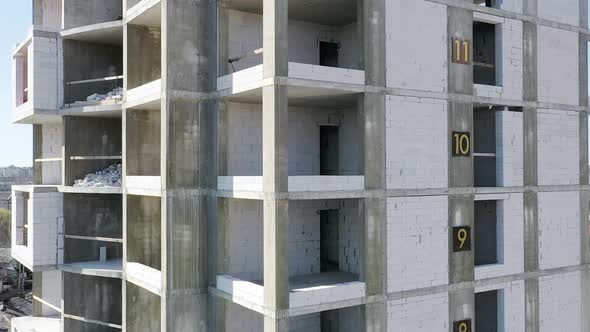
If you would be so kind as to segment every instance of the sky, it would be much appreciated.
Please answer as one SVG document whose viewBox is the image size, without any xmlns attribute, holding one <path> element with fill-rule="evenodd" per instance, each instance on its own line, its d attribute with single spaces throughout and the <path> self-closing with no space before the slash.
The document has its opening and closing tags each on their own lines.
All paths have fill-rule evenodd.
<svg viewBox="0 0 590 332">
<path fill-rule="evenodd" d="M 12 52 L 16 44 L 23 41 L 31 27 L 32 21 L 32 11 L 31 7 L 32 1 L 28 0 L 12 0 L 9 7 L 4 8 L 0 13 L 0 168 L 11 165 L 22 166 L 32 166 L 32 125 L 16 125 L 11 123 L 13 109 L 11 76 L 12 74 Z"/>
</svg>

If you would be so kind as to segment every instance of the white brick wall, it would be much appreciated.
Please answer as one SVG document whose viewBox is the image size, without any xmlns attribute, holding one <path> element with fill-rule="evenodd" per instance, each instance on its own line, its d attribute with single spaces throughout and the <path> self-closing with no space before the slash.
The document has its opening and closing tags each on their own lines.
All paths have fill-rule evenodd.
<svg viewBox="0 0 590 332">
<path fill-rule="evenodd" d="M 579 0 L 538 0 L 538 13 L 539 17 L 558 22 L 563 23 L 574 25 L 579 25 Z"/>
<path fill-rule="evenodd" d="M 62 158 L 62 128 L 61 124 L 42 124 L 42 154 L 41 158 Z M 60 161 L 52 161 L 48 162 L 42 162 L 42 184 L 62 184 L 61 163 Z"/>
<path fill-rule="evenodd" d="M 55 193 L 31 193 L 31 198 L 29 207 L 29 244 L 33 249 L 33 266 L 53 265 L 58 264 L 59 257 L 63 257 L 63 250 L 58 250 L 58 242 L 60 237 L 63 237 L 63 228 L 59 227 L 63 218 L 63 193 L 53 192 Z"/>
<path fill-rule="evenodd" d="M 56 307 L 61 308 L 62 292 L 62 272 L 59 270 L 55 270 L 51 271 L 42 271 L 42 299 L 47 302 Z M 53 309 L 43 304 L 43 316 L 56 316 L 60 314 Z"/>
<path fill-rule="evenodd" d="M 357 112 L 349 109 L 343 110 L 298 108 L 290 107 L 289 112 L 289 175 L 318 175 L 320 170 L 319 149 L 319 125 L 326 124 L 340 125 L 339 133 L 340 175 L 357 175 L 359 166 L 358 143 Z M 248 176 L 262 175 L 262 116 L 261 105 L 229 103 L 228 108 L 229 145 L 228 158 L 228 169 L 229 175 L 240 176 L 250 175 Z"/>
<path fill-rule="evenodd" d="M 579 184 L 579 120 L 577 112 L 569 111 L 538 109 L 538 181 L 540 185 L 556 185 Z"/>
<path fill-rule="evenodd" d="M 32 59 L 32 66 L 29 67 L 29 97 L 34 103 L 35 109 L 48 110 L 58 110 L 58 85 L 60 85 L 58 73 L 58 49 L 61 46 L 55 38 L 33 37 L 33 42 L 29 50 L 29 59 Z"/>
<path fill-rule="evenodd" d="M 523 34 L 523 26 L 522 21 L 508 19 L 504 19 L 504 23 L 496 31 L 501 34 L 502 46 L 501 69 L 501 84 L 503 88 L 501 97 L 504 99 L 521 100 L 523 95 L 523 50 L 522 46 Z"/>
<path fill-rule="evenodd" d="M 538 97 L 539 101 L 544 102 L 577 105 L 580 103 L 578 97 L 579 93 L 578 85 L 579 83 L 578 56 L 578 34 L 564 30 L 551 28 L 546 26 L 539 26 L 537 39 L 538 43 L 538 61 L 537 65 L 538 73 Z M 550 1 L 558 7 L 563 7 L 562 1 L 544 0 L 548 2 Z M 565 2 L 571 2 L 571 0 L 562 0 Z"/>
<path fill-rule="evenodd" d="M 523 218 L 523 194 L 519 193 L 506 195 L 505 199 L 497 201 L 497 213 L 499 229 L 497 229 L 498 247 L 498 264 L 486 265 L 475 267 L 475 280 L 490 278 L 505 275 L 519 274 L 523 272 L 524 262 L 524 246 L 523 241 L 524 237 Z M 485 199 L 486 195 L 480 196 Z"/>
<path fill-rule="evenodd" d="M 523 112 L 510 112 L 512 111 L 496 111 L 496 176 L 498 185 L 507 187 L 512 186 L 523 186 L 524 181 L 523 164 Z"/>
<path fill-rule="evenodd" d="M 547 269 L 580 264 L 580 218 L 579 211 L 580 207 L 579 192 L 541 192 L 538 195 L 539 249 L 539 261 L 540 269 Z"/>
<path fill-rule="evenodd" d="M 387 203 L 387 261 L 388 291 L 393 292 L 446 284 L 448 283 L 448 200 L 446 196 L 438 196 L 436 197 L 422 197 L 388 198 Z"/>
<path fill-rule="evenodd" d="M 421 0 L 392 0 L 386 2 L 386 49 L 387 53 L 386 60 L 387 86 L 391 87 L 442 92 L 447 91 L 447 73 L 448 69 L 447 50 L 447 6 Z M 411 31 L 411 33 L 399 33 L 403 31 Z"/>
<path fill-rule="evenodd" d="M 388 302 L 388 319 L 387 326 L 388 332 L 444 332 L 449 331 L 449 307 L 448 292 L 436 294 L 391 301 Z"/>
<path fill-rule="evenodd" d="M 581 308 L 581 295 L 580 272 L 572 272 L 568 273 L 542 277 L 539 278 L 539 318 L 540 322 L 539 331 L 544 332 L 567 331 L 576 332 L 582 332 L 581 323 L 582 319 Z M 588 314 L 584 312 L 584 317 Z"/>
<path fill-rule="evenodd" d="M 386 102 L 386 162 L 387 188 L 443 188 L 448 186 L 448 164 L 447 125 L 447 102 L 443 100 L 410 97 L 388 96 Z"/>
</svg>

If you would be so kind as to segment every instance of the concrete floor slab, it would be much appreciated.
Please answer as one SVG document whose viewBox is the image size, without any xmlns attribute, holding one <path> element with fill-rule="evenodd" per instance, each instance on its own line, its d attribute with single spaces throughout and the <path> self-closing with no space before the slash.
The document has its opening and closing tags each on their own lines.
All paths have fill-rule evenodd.
<svg viewBox="0 0 590 332">
<path fill-rule="evenodd" d="M 349 191 L 364 190 L 364 176 L 289 176 L 288 183 L 289 192 L 306 192 L 329 191 Z M 263 176 L 220 176 L 218 179 L 218 190 L 254 192 L 263 192 Z"/>
<path fill-rule="evenodd" d="M 64 264 L 61 268 L 63 271 L 85 275 L 98 276 L 110 278 L 122 278 L 122 260 L 118 259 L 119 260 L 109 260 L 104 262 L 96 261 L 74 263 L 68 264 Z"/>
<path fill-rule="evenodd" d="M 20 317 L 11 319 L 12 328 L 12 332 L 61 332 L 61 318 L 31 317 Z"/>
</svg>

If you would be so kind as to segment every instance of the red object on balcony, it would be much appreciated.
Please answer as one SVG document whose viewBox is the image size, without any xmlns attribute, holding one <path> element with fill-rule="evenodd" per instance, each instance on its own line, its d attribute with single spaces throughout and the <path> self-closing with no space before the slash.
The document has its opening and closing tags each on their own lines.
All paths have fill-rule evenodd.
<svg viewBox="0 0 590 332">
<path fill-rule="evenodd" d="M 28 100 L 28 89 L 25 89 L 23 92 L 23 101 L 21 102 L 26 103 Z"/>
</svg>

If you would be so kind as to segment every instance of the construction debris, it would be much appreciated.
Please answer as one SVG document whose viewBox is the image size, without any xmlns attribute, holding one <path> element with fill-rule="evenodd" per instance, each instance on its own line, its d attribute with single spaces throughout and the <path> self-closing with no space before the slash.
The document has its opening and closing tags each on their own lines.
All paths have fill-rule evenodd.
<svg viewBox="0 0 590 332">
<path fill-rule="evenodd" d="M 123 89 L 120 87 L 118 87 L 113 90 L 107 93 L 108 94 L 103 94 L 95 93 L 87 97 L 86 102 L 97 102 L 109 100 L 121 100 L 123 97 Z"/>
<path fill-rule="evenodd" d="M 122 164 L 115 164 L 108 167 L 107 169 L 86 175 L 84 179 L 74 181 L 74 187 L 121 187 Z"/>
</svg>

